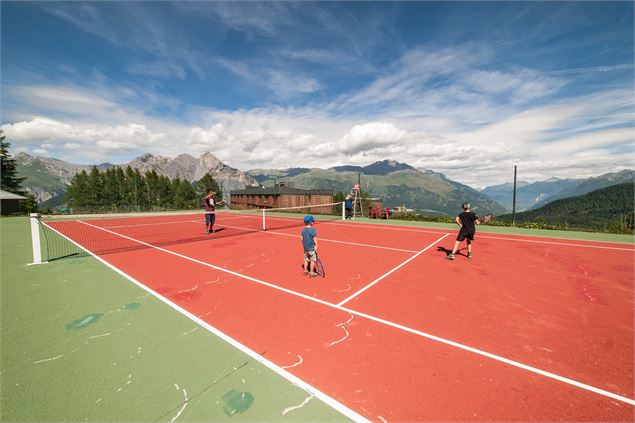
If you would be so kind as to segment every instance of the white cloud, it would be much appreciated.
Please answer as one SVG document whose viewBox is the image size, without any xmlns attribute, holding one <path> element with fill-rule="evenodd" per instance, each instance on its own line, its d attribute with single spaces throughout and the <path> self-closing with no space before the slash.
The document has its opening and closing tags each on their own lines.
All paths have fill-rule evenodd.
<svg viewBox="0 0 635 423">
<path fill-rule="evenodd" d="M 510 97 L 512 103 L 521 103 L 533 99 L 544 97 L 554 92 L 567 83 L 563 80 L 552 77 L 546 76 L 536 71 L 528 69 L 521 69 L 515 72 L 493 71 L 477 71 L 469 74 L 463 81 L 467 89 L 470 89 L 487 94 L 505 94 Z"/>
<path fill-rule="evenodd" d="M 147 152 L 173 156 L 182 153 L 197 155 L 209 151 L 242 170 L 258 167 L 327 167 L 343 164 L 364 165 L 387 158 L 442 172 L 459 181 L 479 186 L 508 181 L 514 164 L 518 164 L 527 178 L 580 177 L 635 165 L 632 149 L 632 92 L 628 90 L 606 90 L 590 95 L 561 99 L 546 106 L 535 105 L 532 101 L 546 98 L 562 86 L 564 80 L 525 69 L 510 71 L 484 71 L 481 65 L 490 52 L 466 47 L 439 50 L 419 49 L 407 52 L 373 81 L 359 89 L 330 100 L 308 102 L 302 107 L 269 106 L 250 109 L 222 110 L 190 106 L 155 91 L 132 86 L 109 85 L 106 80 L 79 86 L 75 83 L 9 86 L 7 90 L 11 100 L 10 113 L 26 117 L 2 126 L 16 150 L 71 158 L 81 163 L 88 161 L 113 161 L 113 157 L 127 157 Z M 309 76 L 281 71 L 267 71 L 254 78 L 274 90 L 279 98 L 292 98 L 322 90 L 320 82 Z M 217 58 L 216 62 L 240 75 L 249 76 L 249 66 L 240 62 Z M 178 117 L 153 114 L 166 109 L 179 110 Z M 303 59 L 319 58 L 320 52 L 307 51 Z M 178 75 L 186 67 L 169 70 Z"/>
<path fill-rule="evenodd" d="M 408 136 L 407 132 L 388 122 L 372 122 L 361 125 L 355 125 L 338 143 L 340 151 L 349 154 L 358 153 L 361 151 L 366 151 L 401 143 Z"/>
<path fill-rule="evenodd" d="M 322 88 L 319 82 L 312 78 L 307 78 L 300 75 L 295 75 L 280 71 L 271 71 L 268 83 L 270 89 L 274 92 L 276 96 L 282 99 L 286 99 L 296 97 L 302 94 L 312 93 L 318 91 Z"/>
<path fill-rule="evenodd" d="M 29 121 L 17 122 L 13 124 L 6 124 L 2 126 L 7 138 L 37 154 L 47 155 L 57 148 L 75 151 L 81 150 L 86 157 L 97 158 L 105 158 L 110 155 L 128 151 L 140 151 L 164 139 L 166 135 L 159 133 L 154 133 L 143 125 L 132 123 L 113 126 L 91 125 L 74 125 L 48 118 L 37 117 Z"/>
<path fill-rule="evenodd" d="M 184 68 L 179 64 L 167 62 L 157 62 L 153 63 L 138 63 L 128 66 L 128 72 L 132 74 L 143 75 L 167 78 L 174 77 L 183 80 L 186 78 L 187 74 Z"/>
</svg>

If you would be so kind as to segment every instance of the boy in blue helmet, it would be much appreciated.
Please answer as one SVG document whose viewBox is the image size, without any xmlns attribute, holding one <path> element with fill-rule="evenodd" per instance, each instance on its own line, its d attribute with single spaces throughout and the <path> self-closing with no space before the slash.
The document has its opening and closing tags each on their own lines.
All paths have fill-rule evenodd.
<svg viewBox="0 0 635 423">
<path fill-rule="evenodd" d="M 456 216 L 455 221 L 460 228 L 460 230 L 451 253 L 445 257 L 449 260 L 454 260 L 455 256 L 460 244 L 463 240 L 467 240 L 467 250 L 468 248 L 467 258 L 472 258 L 472 247 L 471 245 L 475 235 L 476 229 L 476 225 L 481 224 L 478 216 L 470 210 L 471 204 L 466 202 L 462 204 L 463 212 Z"/>
<path fill-rule="evenodd" d="M 316 251 L 318 247 L 317 242 L 317 233 L 315 228 L 313 227 L 315 220 L 313 216 L 309 215 L 304 217 L 304 227 L 301 234 L 304 253 L 303 272 L 304 276 L 309 275 L 309 277 L 316 277 L 315 266 L 317 259 Z"/>
</svg>

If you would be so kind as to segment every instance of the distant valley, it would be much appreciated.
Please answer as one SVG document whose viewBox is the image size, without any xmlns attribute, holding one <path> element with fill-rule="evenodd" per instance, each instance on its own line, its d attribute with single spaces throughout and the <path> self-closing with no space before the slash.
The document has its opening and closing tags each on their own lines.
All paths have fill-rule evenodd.
<svg viewBox="0 0 635 423">
<path fill-rule="evenodd" d="M 580 195 L 555 200 L 537 209 L 517 213 L 514 218 L 515 223 L 520 226 L 527 224 L 532 226 L 545 227 L 553 229 L 577 229 L 619 233 L 633 233 L 635 186 L 631 181 L 602 188 Z M 508 214 L 496 217 L 497 221 L 511 223 L 512 215 Z"/>
<path fill-rule="evenodd" d="M 545 181 L 530 183 L 518 181 L 516 192 L 516 211 L 524 211 L 539 208 L 550 202 L 559 199 L 585 194 L 595 190 L 622 183 L 634 182 L 635 172 L 631 170 L 624 170 L 616 173 L 610 173 L 595 177 L 583 179 L 565 179 L 551 178 Z M 511 210 L 513 197 L 513 183 L 505 184 L 487 187 L 480 192 Z"/>
</svg>

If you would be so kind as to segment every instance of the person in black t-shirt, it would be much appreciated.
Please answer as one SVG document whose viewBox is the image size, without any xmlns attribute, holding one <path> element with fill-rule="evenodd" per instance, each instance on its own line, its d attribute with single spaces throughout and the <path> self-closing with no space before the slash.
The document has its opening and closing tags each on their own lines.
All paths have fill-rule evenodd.
<svg viewBox="0 0 635 423">
<path fill-rule="evenodd" d="M 351 195 L 352 194 L 347 194 L 345 198 L 345 218 L 348 219 L 352 219 L 353 217 L 353 199 Z"/>
<path fill-rule="evenodd" d="M 213 228 L 215 221 L 215 207 L 224 204 L 222 200 L 217 202 L 214 198 L 214 196 L 216 193 L 213 189 L 209 188 L 207 190 L 207 196 L 203 200 L 203 205 L 205 209 L 206 234 L 210 234 L 214 232 Z"/>
<path fill-rule="evenodd" d="M 468 258 L 472 258 L 472 251 L 471 244 L 474 239 L 476 229 L 476 225 L 481 224 L 478 216 L 474 213 L 470 211 L 470 203 L 462 203 L 463 212 L 455 217 L 455 222 L 459 225 L 460 229 L 453 248 L 452 252 L 445 257 L 449 260 L 454 260 L 455 256 L 460 244 L 463 240 L 467 240 Z"/>
</svg>

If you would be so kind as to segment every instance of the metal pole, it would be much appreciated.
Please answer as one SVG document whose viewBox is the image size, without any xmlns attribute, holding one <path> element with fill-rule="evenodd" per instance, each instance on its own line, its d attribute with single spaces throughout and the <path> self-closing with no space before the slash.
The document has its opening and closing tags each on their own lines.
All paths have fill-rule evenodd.
<svg viewBox="0 0 635 423">
<path fill-rule="evenodd" d="M 515 219 L 516 199 L 516 189 L 517 171 L 517 167 L 515 164 L 514 169 L 514 177 L 513 190 L 512 219 L 512 226 L 515 226 Z"/>
<path fill-rule="evenodd" d="M 134 201 L 135 211 L 138 211 L 138 207 L 137 192 L 137 181 L 136 172 L 134 175 Z"/>
<path fill-rule="evenodd" d="M 48 263 L 42 261 L 41 248 L 41 241 L 39 229 L 39 221 L 40 215 L 37 213 L 31 213 L 30 216 L 31 232 L 32 244 L 33 262 L 27 265 L 35 265 L 39 264 Z"/>
</svg>

